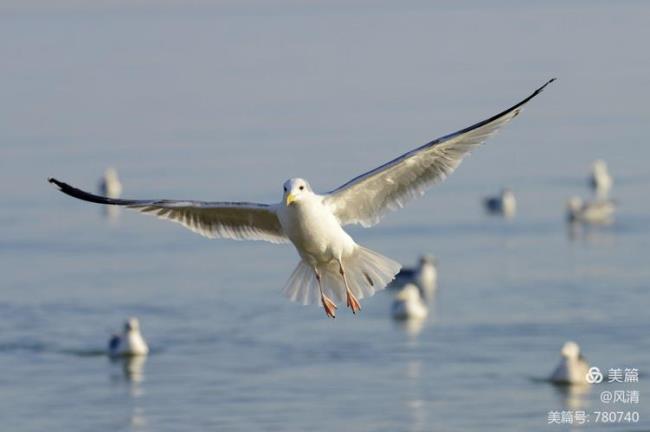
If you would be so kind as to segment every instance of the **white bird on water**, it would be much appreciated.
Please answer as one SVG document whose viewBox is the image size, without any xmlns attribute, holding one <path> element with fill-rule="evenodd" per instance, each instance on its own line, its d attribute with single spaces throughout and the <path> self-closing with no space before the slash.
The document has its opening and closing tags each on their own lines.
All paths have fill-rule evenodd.
<svg viewBox="0 0 650 432">
<path fill-rule="evenodd" d="M 608 170 L 607 165 L 604 160 L 599 159 L 599 160 L 594 161 L 589 181 L 590 185 L 596 193 L 597 197 L 603 199 L 607 197 L 613 184 L 613 180 Z"/>
<path fill-rule="evenodd" d="M 428 313 L 428 309 L 421 295 L 420 289 L 414 284 L 407 284 L 395 294 L 393 303 L 391 307 L 391 313 L 394 319 L 399 320 L 421 320 L 427 317 Z"/>
<path fill-rule="evenodd" d="M 488 197 L 484 199 L 484 206 L 487 212 L 504 216 L 508 218 L 514 217 L 516 210 L 516 199 L 512 190 L 508 188 L 504 188 L 499 196 L 493 197 Z"/>
<path fill-rule="evenodd" d="M 557 384 L 587 384 L 586 376 L 589 369 L 589 365 L 585 358 L 581 354 L 579 345 L 575 342 L 571 341 L 567 341 L 563 346 L 561 350 L 561 358 L 560 362 L 550 377 L 550 381 Z"/>
<path fill-rule="evenodd" d="M 99 194 L 109 198 L 118 198 L 121 196 L 123 189 L 116 170 L 112 166 L 106 169 L 104 174 L 100 180 L 98 186 Z M 112 222 L 116 221 L 119 214 L 120 208 L 115 206 L 105 206 L 102 213 Z"/>
<path fill-rule="evenodd" d="M 581 223 L 599 225 L 605 225 L 613 222 L 616 209 L 614 201 L 606 199 L 591 201 L 583 201 L 580 197 L 574 196 L 567 201 L 567 218 L 570 223 Z"/>
<path fill-rule="evenodd" d="M 105 172 L 99 183 L 99 192 L 100 194 L 109 198 L 119 198 L 122 192 L 122 185 L 119 179 L 117 172 L 113 167 L 108 167 Z"/>
<path fill-rule="evenodd" d="M 524 104 L 540 93 L 554 78 L 516 105 L 483 121 L 432 141 L 353 179 L 329 193 L 316 194 L 305 179 L 292 178 L 283 183 L 283 201 L 272 205 L 242 202 L 211 202 L 197 201 L 116 199 L 94 195 L 52 178 L 48 180 L 58 186 L 62 192 L 82 200 L 103 204 L 125 206 L 179 223 L 198 233 L 211 238 L 219 237 L 237 239 L 263 240 L 278 243 L 292 242 L 301 258 L 283 291 L 289 299 L 305 304 L 320 303 L 328 316 L 334 318 L 337 307 L 334 300 L 341 302 L 345 299 L 347 305 L 355 313 L 361 309 L 359 300 L 370 296 L 387 285 L 401 268 L 398 263 L 356 243 L 342 228 L 347 224 L 375 225 L 386 211 L 403 207 L 409 200 L 422 195 L 427 187 L 444 179 L 455 170 L 465 156 L 519 114 Z"/>
<path fill-rule="evenodd" d="M 135 356 L 148 355 L 149 349 L 140 331 L 140 326 L 137 318 L 130 318 L 125 322 L 123 332 L 120 334 L 116 334 L 112 336 L 109 342 L 109 356 Z"/>
<path fill-rule="evenodd" d="M 394 281 L 390 284 L 389 288 L 402 288 L 407 284 L 412 283 L 418 287 L 423 298 L 427 299 L 431 299 L 437 287 L 437 260 L 434 256 L 428 255 L 422 255 L 419 259 L 418 266 L 414 268 L 402 268 L 396 276 Z"/>
</svg>

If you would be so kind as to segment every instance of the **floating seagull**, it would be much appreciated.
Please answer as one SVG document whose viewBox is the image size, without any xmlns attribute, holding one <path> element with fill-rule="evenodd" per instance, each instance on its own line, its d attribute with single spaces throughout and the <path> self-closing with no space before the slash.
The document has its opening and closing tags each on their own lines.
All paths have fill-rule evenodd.
<svg viewBox="0 0 650 432">
<path fill-rule="evenodd" d="M 419 288 L 414 284 L 409 283 L 395 294 L 391 310 L 392 317 L 397 320 L 411 320 L 409 319 L 420 320 L 425 318 L 428 314 L 428 309 L 421 295 Z"/>
<path fill-rule="evenodd" d="M 504 188 L 499 196 L 495 197 L 489 197 L 484 199 L 484 206 L 487 212 L 495 214 L 499 214 L 509 218 L 514 216 L 516 211 L 516 200 L 513 192 L 508 188 Z"/>
<path fill-rule="evenodd" d="M 586 375 L 589 370 L 589 364 L 581 354 L 579 346 L 576 342 L 568 341 L 563 346 L 561 350 L 561 358 L 560 362 L 550 377 L 550 381 L 557 384 L 587 384 Z"/>
<path fill-rule="evenodd" d="M 614 201 L 605 199 L 592 201 L 584 201 L 579 197 L 575 196 L 570 198 L 567 204 L 567 218 L 569 222 L 574 223 L 599 224 L 608 224 L 614 221 L 614 214 L 616 209 Z"/>
<path fill-rule="evenodd" d="M 437 281 L 437 259 L 430 255 L 422 255 L 419 260 L 417 268 L 402 268 L 390 285 L 391 288 L 400 288 L 409 283 L 413 283 L 419 288 L 423 298 L 428 299 L 432 296 L 436 289 Z"/>
<path fill-rule="evenodd" d="M 242 202 L 220 202 L 117 199 L 90 194 L 53 178 L 48 179 L 69 196 L 96 203 L 125 206 L 179 223 L 203 236 L 237 239 L 263 240 L 278 243 L 292 242 L 301 258 L 283 291 L 289 299 L 305 304 L 320 303 L 328 316 L 334 318 L 337 307 L 333 300 L 344 301 L 354 314 L 362 308 L 358 300 L 370 296 L 387 285 L 401 268 L 398 263 L 358 244 L 342 229 L 347 224 L 360 224 L 365 227 L 376 224 L 385 212 L 403 207 L 406 202 L 423 194 L 427 187 L 444 179 L 455 170 L 465 156 L 519 114 L 524 104 L 540 93 L 554 79 L 549 81 L 525 99 L 501 113 L 461 130 L 434 140 L 366 173 L 355 178 L 329 193 L 316 194 L 305 179 L 292 178 L 283 183 L 283 202 L 271 205 Z"/>
<path fill-rule="evenodd" d="M 104 176 L 100 180 L 98 186 L 99 194 L 111 198 L 120 198 L 122 191 L 122 185 L 118 177 L 117 171 L 114 168 L 110 167 L 105 170 Z M 116 206 L 105 206 L 102 213 L 112 222 L 115 222 L 120 212 L 120 208 Z"/>
<path fill-rule="evenodd" d="M 105 172 L 99 183 L 99 191 L 100 195 L 110 198 L 119 198 L 122 192 L 122 185 L 118 177 L 117 171 L 113 167 L 108 167 Z"/>
<path fill-rule="evenodd" d="M 129 318 L 124 325 L 124 329 L 122 334 L 116 334 L 112 336 L 109 342 L 109 355 L 114 356 L 138 356 L 148 354 L 149 349 L 145 341 L 140 332 L 139 322 L 137 318 Z"/>
<path fill-rule="evenodd" d="M 595 161 L 592 166 L 592 171 L 589 180 L 590 185 L 599 198 L 606 198 L 613 184 L 613 180 L 609 172 L 605 161 L 599 159 Z"/>
</svg>

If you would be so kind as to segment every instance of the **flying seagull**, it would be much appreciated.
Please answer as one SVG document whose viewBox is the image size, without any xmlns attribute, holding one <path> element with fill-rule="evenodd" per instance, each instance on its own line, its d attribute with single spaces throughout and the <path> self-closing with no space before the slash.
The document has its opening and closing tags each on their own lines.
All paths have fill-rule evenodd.
<svg viewBox="0 0 650 432">
<path fill-rule="evenodd" d="M 334 301 L 342 302 L 343 298 L 354 314 L 362 309 L 359 300 L 381 290 L 395 277 L 401 266 L 396 262 L 356 243 L 343 229 L 344 225 L 357 224 L 368 227 L 377 223 L 385 212 L 403 207 L 408 201 L 423 194 L 427 187 L 443 180 L 456 169 L 464 157 L 520 113 L 523 106 L 555 79 L 551 79 L 522 101 L 502 112 L 466 128 L 434 140 L 349 181 L 333 191 L 323 194 L 316 194 L 303 178 L 291 178 L 284 183 L 282 202 L 270 205 L 245 202 L 216 202 L 173 200 L 142 200 L 120 199 L 94 195 L 52 178 L 48 179 L 64 193 L 79 199 L 100 204 L 124 206 L 179 223 L 193 231 L 210 238 L 261 240 L 277 243 L 293 243 L 301 259 L 282 292 L 290 299 L 305 304 L 320 303 L 328 317 L 334 318 L 337 307 Z"/>
</svg>

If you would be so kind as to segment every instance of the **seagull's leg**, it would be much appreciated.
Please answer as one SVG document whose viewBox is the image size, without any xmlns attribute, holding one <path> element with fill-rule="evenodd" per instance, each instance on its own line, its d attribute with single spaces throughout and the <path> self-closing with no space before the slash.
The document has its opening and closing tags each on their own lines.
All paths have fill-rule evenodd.
<svg viewBox="0 0 650 432">
<path fill-rule="evenodd" d="M 335 319 L 335 312 L 337 307 L 328 297 L 324 295 L 322 288 L 320 275 L 314 266 L 314 272 L 316 276 L 318 283 L 321 297 L 321 301 L 325 310 L 327 316 Z"/>
<path fill-rule="evenodd" d="M 351 308 L 354 314 L 361 310 L 361 305 L 357 299 L 352 293 L 349 287 L 345 273 L 342 264 L 340 260 L 338 260 L 339 268 L 340 273 L 344 281 L 346 289 L 347 303 L 347 307 Z"/>
</svg>

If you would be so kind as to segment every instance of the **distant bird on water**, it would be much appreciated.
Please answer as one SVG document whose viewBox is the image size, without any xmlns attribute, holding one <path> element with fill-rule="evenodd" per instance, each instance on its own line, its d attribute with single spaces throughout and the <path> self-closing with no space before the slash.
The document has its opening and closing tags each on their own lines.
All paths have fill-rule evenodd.
<svg viewBox="0 0 650 432">
<path fill-rule="evenodd" d="M 122 185 L 119 179 L 117 172 L 113 167 L 108 167 L 105 172 L 99 183 L 99 191 L 100 195 L 110 198 L 120 198 L 122 191 Z"/>
<path fill-rule="evenodd" d="M 123 332 L 120 334 L 114 334 L 109 341 L 109 356 L 131 356 L 148 355 L 149 349 L 140 331 L 140 326 L 137 318 L 130 318 L 125 322 Z"/>
<path fill-rule="evenodd" d="M 563 346 L 561 350 L 561 360 L 551 375 L 550 381 L 556 384 L 587 384 L 586 375 L 589 370 L 589 365 L 585 358 L 582 356 L 579 345 L 575 342 L 571 341 L 567 341 Z"/>
<path fill-rule="evenodd" d="M 510 188 L 503 188 L 499 196 L 484 198 L 484 205 L 485 209 L 488 213 L 501 215 L 510 218 L 514 216 L 516 212 L 516 199 L 514 194 Z"/>
<path fill-rule="evenodd" d="M 390 286 L 392 288 L 398 289 L 409 283 L 415 284 L 418 288 L 425 299 L 430 299 L 437 288 L 437 259 L 430 255 L 422 255 L 418 262 L 418 266 L 414 268 L 402 268 Z"/>
<path fill-rule="evenodd" d="M 367 227 L 376 224 L 387 211 L 401 208 L 410 200 L 423 194 L 427 187 L 443 180 L 456 169 L 464 157 L 519 114 L 523 106 L 542 91 L 552 79 L 525 99 L 502 112 L 466 128 L 434 140 L 366 173 L 359 176 L 326 194 L 316 194 L 307 181 L 300 178 L 291 178 L 284 183 L 282 201 L 272 205 L 241 202 L 213 202 L 178 200 L 142 200 L 120 199 L 94 195 L 52 178 L 50 179 L 62 192 L 79 199 L 102 204 L 125 206 L 179 223 L 204 236 L 237 239 L 265 240 L 276 243 L 293 243 L 301 259 L 291 276 L 283 292 L 289 299 L 305 304 L 322 304 L 327 316 L 334 318 L 337 307 L 333 300 L 344 301 L 354 314 L 362 309 L 359 299 L 371 296 L 390 282 L 401 267 L 398 263 L 358 244 L 344 231 L 343 225 L 360 224 Z M 242 177 L 257 171 L 255 155 L 251 154 L 250 172 L 241 172 Z M 350 157 L 342 150 L 335 156 L 341 158 Z M 302 152 L 309 156 L 310 148 L 306 147 L 295 152 Z M 297 156 L 289 153 L 288 158 Z"/>
<path fill-rule="evenodd" d="M 419 288 L 415 285 L 409 283 L 395 294 L 391 310 L 392 317 L 397 320 L 420 320 L 426 318 L 428 314 L 428 308 L 421 295 Z"/>
<path fill-rule="evenodd" d="M 613 179 L 609 172 L 605 161 L 599 159 L 599 160 L 594 161 L 589 179 L 589 184 L 599 198 L 606 198 L 613 184 Z"/>
<path fill-rule="evenodd" d="M 613 222 L 616 208 L 614 201 L 606 199 L 591 201 L 584 201 L 580 197 L 574 196 L 567 203 L 567 220 L 572 223 L 579 223 L 599 225 L 604 225 Z"/>
</svg>

